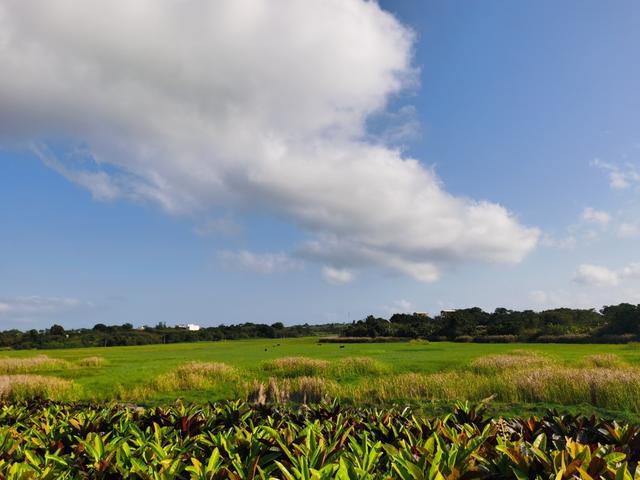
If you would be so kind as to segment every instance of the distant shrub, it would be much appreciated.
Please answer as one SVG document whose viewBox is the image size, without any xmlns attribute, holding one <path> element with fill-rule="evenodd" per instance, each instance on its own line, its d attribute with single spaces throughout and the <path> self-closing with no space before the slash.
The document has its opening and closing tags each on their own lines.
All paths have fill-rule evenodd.
<svg viewBox="0 0 640 480">
<path fill-rule="evenodd" d="M 477 343 L 514 343 L 518 341 L 518 337 L 515 335 L 487 335 L 485 336 L 477 336 L 473 338 L 473 341 Z"/>
<path fill-rule="evenodd" d="M 103 357 L 97 356 L 89 356 L 91 357 L 86 357 L 79 360 L 77 364 L 82 367 L 101 367 L 105 365 L 107 361 Z"/>
<path fill-rule="evenodd" d="M 430 336 L 429 339 L 430 341 L 439 342 L 444 342 L 449 341 L 449 338 L 445 336 Z"/>
<path fill-rule="evenodd" d="M 466 343 L 473 342 L 474 338 L 472 336 L 468 335 L 463 335 L 455 337 L 454 341 L 457 342 Z"/>
<path fill-rule="evenodd" d="M 569 335 L 542 335 L 538 337 L 532 339 L 531 341 L 541 343 L 593 343 L 594 340 L 592 336 L 587 334 L 573 334 Z"/>
<path fill-rule="evenodd" d="M 622 334 L 618 335 L 605 335 L 595 338 L 595 341 L 599 343 L 622 344 L 626 344 L 632 342 L 638 341 L 639 339 L 638 335 L 630 334 Z"/>
<path fill-rule="evenodd" d="M 377 337 L 325 337 L 318 340 L 319 343 L 339 343 L 343 344 L 348 343 L 385 343 L 406 342 L 410 341 L 410 338 L 402 337 L 389 337 L 379 336 Z"/>
</svg>

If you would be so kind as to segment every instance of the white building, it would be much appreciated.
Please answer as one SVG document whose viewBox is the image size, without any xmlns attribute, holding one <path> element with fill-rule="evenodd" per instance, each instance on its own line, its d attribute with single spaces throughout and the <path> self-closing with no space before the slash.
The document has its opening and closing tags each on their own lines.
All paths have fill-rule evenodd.
<svg viewBox="0 0 640 480">
<path fill-rule="evenodd" d="M 200 325 L 188 323 L 190 324 L 180 324 L 176 325 L 176 328 L 180 328 L 185 329 L 191 331 L 197 331 L 201 329 Z"/>
</svg>

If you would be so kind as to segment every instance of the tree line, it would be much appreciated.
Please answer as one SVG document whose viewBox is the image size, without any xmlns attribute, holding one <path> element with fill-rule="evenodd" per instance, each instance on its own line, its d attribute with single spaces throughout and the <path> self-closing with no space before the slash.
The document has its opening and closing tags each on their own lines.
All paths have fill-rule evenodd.
<svg viewBox="0 0 640 480">
<path fill-rule="evenodd" d="M 371 316 L 348 325 L 343 334 L 348 337 L 398 337 L 421 338 L 432 340 L 491 342 L 564 342 L 570 343 L 591 342 L 620 343 L 639 340 L 640 336 L 640 305 L 623 303 L 618 305 L 606 306 L 599 310 L 562 308 L 552 309 L 538 312 L 531 310 L 520 311 L 498 308 L 492 313 L 486 312 L 478 307 L 445 311 L 434 317 L 419 313 L 409 314 L 394 314 L 388 319 Z"/>
<path fill-rule="evenodd" d="M 92 328 L 66 329 L 56 324 L 47 329 L 39 330 L 34 329 L 24 332 L 16 329 L 0 332 L 0 348 L 25 349 L 46 349 L 88 347 L 102 347 L 209 341 L 261 338 L 282 338 L 335 335 L 343 332 L 344 324 L 304 325 L 285 326 L 280 321 L 270 325 L 264 324 L 248 323 L 201 328 L 198 332 L 178 327 L 169 327 L 162 321 L 152 327 L 134 328 L 132 324 L 113 325 L 97 324 Z"/>
<path fill-rule="evenodd" d="M 92 328 L 66 329 L 56 324 L 47 329 L 23 331 L 13 329 L 0 332 L 0 348 L 25 349 L 43 349 L 85 347 L 101 347 L 260 338 L 290 338 L 308 336 L 377 337 L 394 337 L 408 339 L 426 339 L 432 341 L 487 342 L 512 342 L 621 343 L 640 340 L 640 305 L 623 304 L 606 306 L 599 310 L 560 308 L 537 312 L 532 310 L 521 311 L 498 308 L 490 314 L 477 307 L 445 311 L 435 316 L 419 313 L 397 313 L 386 319 L 370 315 L 364 319 L 342 324 L 336 323 L 313 325 L 309 324 L 286 326 L 279 322 L 271 324 L 246 323 L 202 328 L 196 332 L 177 327 L 170 327 L 161 322 L 152 327 L 134 328 L 132 324 L 113 325 L 97 324 Z"/>
</svg>

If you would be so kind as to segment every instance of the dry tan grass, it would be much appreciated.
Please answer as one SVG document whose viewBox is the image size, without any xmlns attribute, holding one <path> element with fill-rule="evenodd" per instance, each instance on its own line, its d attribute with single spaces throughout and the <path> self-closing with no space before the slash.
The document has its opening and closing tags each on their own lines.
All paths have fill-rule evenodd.
<svg viewBox="0 0 640 480">
<path fill-rule="evenodd" d="M 10 358 L 8 357 L 0 358 L 0 374 L 15 374 L 36 372 L 69 369 L 74 367 L 71 363 L 61 359 L 51 358 L 45 355 L 39 355 L 34 357 L 20 358 Z"/>
<path fill-rule="evenodd" d="M 524 372 L 512 373 L 504 378 L 505 391 L 498 394 L 505 397 L 509 400 L 531 402 L 550 402 L 566 404 L 587 403 L 601 407 L 639 411 L 640 405 L 640 373 L 639 369 L 599 368 L 590 368 L 586 369 L 574 368 L 551 367 L 538 370 L 531 370 Z"/>
<path fill-rule="evenodd" d="M 495 395 L 497 401 L 508 402 L 537 402 L 571 404 L 587 403 L 599 407 L 622 410 L 640 411 L 640 369 L 628 367 L 622 368 L 599 367 L 595 368 L 579 368 L 551 365 L 540 368 L 520 368 L 501 370 L 485 370 L 482 374 L 475 371 L 453 371 L 430 374 L 409 373 L 391 377 L 384 377 L 360 383 L 353 392 L 354 399 L 365 403 L 399 401 L 462 400 L 479 400 Z"/>
<path fill-rule="evenodd" d="M 221 382 L 233 380 L 237 378 L 238 373 L 236 369 L 224 363 L 210 362 L 199 362 L 195 361 L 177 367 L 175 370 L 159 376 L 153 380 L 150 386 L 151 389 L 160 392 L 166 392 L 180 390 L 190 390 L 207 389 Z"/>
<path fill-rule="evenodd" d="M 389 372 L 388 366 L 379 361 L 373 359 L 369 357 L 346 357 L 336 361 L 331 364 L 330 373 L 334 376 L 338 377 L 357 376 L 377 376 Z"/>
<path fill-rule="evenodd" d="M 290 402 L 306 404 L 311 403 L 317 403 L 337 396 L 340 390 L 339 386 L 333 381 L 318 377 L 314 377 L 302 376 L 303 377 L 281 379 L 271 378 L 266 382 L 255 380 L 247 385 L 246 397 L 248 401 L 261 404 L 282 403 Z"/>
<path fill-rule="evenodd" d="M 458 371 L 450 371 L 431 374 L 408 373 L 390 377 L 382 377 L 376 380 L 362 383 L 355 388 L 353 394 L 356 399 L 363 402 L 385 402 L 397 400 L 427 401 L 436 400 L 481 399 L 491 395 L 493 380 L 489 377 L 472 372 Z"/>
<path fill-rule="evenodd" d="M 0 399 L 7 400 L 19 400 L 36 398 L 53 399 L 63 399 L 72 392 L 74 385 L 72 381 L 50 376 L 18 374 L 20 375 L 0 375 Z"/>
<path fill-rule="evenodd" d="M 544 367 L 553 364 L 553 361 L 547 357 L 537 352 L 532 352 L 524 350 L 518 350 L 505 354 L 501 354 L 485 356 L 478 358 L 471 362 L 471 369 L 478 373 L 483 373 L 498 372 L 510 370 L 519 370 Z"/>
<path fill-rule="evenodd" d="M 322 360 L 299 356 L 297 357 L 285 357 L 265 362 L 263 366 L 266 371 L 275 376 L 289 378 L 305 376 L 315 376 L 323 374 L 327 372 L 330 366 L 330 362 Z"/>
<path fill-rule="evenodd" d="M 100 367 L 104 366 L 107 362 L 103 357 L 97 356 L 89 356 L 91 357 L 86 357 L 79 360 L 77 364 L 82 367 Z"/>
<path fill-rule="evenodd" d="M 158 376 L 148 382 L 129 388 L 118 386 L 115 396 L 121 400 L 133 400 L 137 401 L 147 399 L 159 393 L 194 390 L 205 390 L 213 388 L 225 382 L 239 382 L 239 370 L 224 363 L 194 361 L 179 366 L 174 370 Z"/>
</svg>

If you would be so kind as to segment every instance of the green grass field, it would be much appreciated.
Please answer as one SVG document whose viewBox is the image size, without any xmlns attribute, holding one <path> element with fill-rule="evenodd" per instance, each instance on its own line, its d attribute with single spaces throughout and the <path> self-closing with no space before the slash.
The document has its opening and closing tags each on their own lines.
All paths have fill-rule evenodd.
<svg viewBox="0 0 640 480">
<path fill-rule="evenodd" d="M 338 387 L 343 399 L 359 402 L 383 403 L 400 402 L 437 406 L 438 400 L 450 401 L 457 396 L 475 397 L 499 393 L 497 403 L 503 411 L 522 413 L 529 410 L 536 411 L 550 405 L 566 404 L 584 411 L 597 404 L 601 411 L 616 411 L 626 418 L 635 418 L 640 412 L 634 400 L 627 398 L 635 392 L 628 390 L 628 382 L 619 386 L 618 391 L 605 398 L 600 392 L 598 397 L 580 398 L 580 393 L 573 397 L 570 391 L 557 393 L 550 391 L 538 398 L 535 391 L 530 399 L 519 394 L 499 392 L 510 382 L 503 377 L 510 372 L 486 371 L 473 373 L 472 363 L 478 359 L 516 351 L 523 359 L 521 369 L 537 357 L 526 356 L 528 351 L 552 362 L 555 370 L 583 368 L 572 373 L 591 373 L 590 366 L 584 360 L 594 355 L 614 356 L 624 366 L 600 370 L 600 377 L 609 378 L 612 372 L 625 371 L 633 378 L 640 363 L 640 348 L 635 345 L 486 344 L 409 342 L 405 343 L 357 344 L 318 344 L 316 338 L 297 339 L 232 341 L 126 347 L 33 351 L 0 351 L 0 358 L 22 358 L 44 355 L 74 363 L 74 368 L 55 367 L 39 373 L 71 380 L 77 385 L 76 394 L 80 399 L 95 400 L 119 399 L 146 404 L 171 401 L 179 397 L 187 401 L 218 400 L 242 396 L 242 390 L 251 381 L 267 381 L 275 372 L 265 369 L 265 364 L 275 359 L 287 357 L 305 357 L 329 361 L 334 365 L 338 360 L 351 357 L 368 357 L 384 368 L 384 373 L 369 374 L 329 373 L 329 390 L 335 391 Z M 160 390 L 148 389 L 143 398 L 135 398 L 141 387 L 191 361 L 204 362 L 220 362 L 235 368 L 235 377 L 184 390 L 170 383 Z M 78 366 L 79 360 L 96 355 L 105 359 L 104 366 Z M 403 389 L 412 388 L 410 396 L 399 393 Z M 503 378 L 499 383 L 491 383 L 494 378 Z M 415 386 L 416 382 L 424 382 L 423 387 Z M 558 383 L 572 383 L 559 380 L 549 380 Z M 433 387 L 433 379 L 438 381 L 437 388 Z M 442 384 L 453 384 L 443 390 Z M 614 401 L 615 395 L 625 397 Z"/>
</svg>

